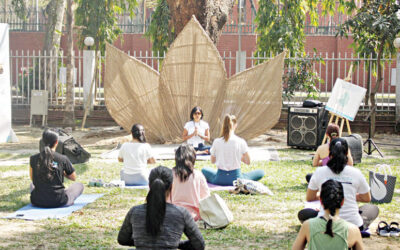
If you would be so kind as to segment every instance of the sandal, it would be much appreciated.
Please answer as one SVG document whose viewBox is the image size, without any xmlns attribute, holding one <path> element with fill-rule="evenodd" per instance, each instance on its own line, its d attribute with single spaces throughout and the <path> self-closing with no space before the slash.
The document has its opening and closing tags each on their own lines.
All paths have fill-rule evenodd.
<svg viewBox="0 0 400 250">
<path fill-rule="evenodd" d="M 391 222 L 390 225 L 390 236 L 394 237 L 398 237 L 400 234 L 400 232 L 399 223 L 395 222 Z"/>
<path fill-rule="evenodd" d="M 390 233 L 391 229 L 387 223 L 388 222 L 382 221 L 381 220 L 378 224 L 377 234 L 381 236 L 388 237 L 390 236 Z M 381 226 L 382 223 L 385 226 Z"/>
</svg>

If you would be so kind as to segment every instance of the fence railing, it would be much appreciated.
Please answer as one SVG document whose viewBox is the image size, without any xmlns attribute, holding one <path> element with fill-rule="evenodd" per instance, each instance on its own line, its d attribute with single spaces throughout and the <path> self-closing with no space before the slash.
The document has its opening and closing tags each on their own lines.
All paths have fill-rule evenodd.
<svg viewBox="0 0 400 250">
<path fill-rule="evenodd" d="M 21 19 L 13 9 L 0 8 L 0 23 L 9 23 L 11 31 L 42 32 L 46 31 L 47 20 L 45 16 L 45 9 L 39 8 L 36 12 L 36 8 L 28 8 L 26 19 Z M 242 20 L 239 25 L 237 6 L 235 6 L 231 15 L 229 15 L 228 19 L 223 29 L 223 34 L 235 34 L 239 33 L 239 28 L 242 34 L 255 34 L 257 25 L 254 20 L 256 15 L 256 10 L 248 4 L 242 15 Z M 146 12 L 138 8 L 135 11 L 135 16 L 131 18 L 129 14 L 123 14 L 118 16 L 118 26 L 124 33 L 143 34 L 147 29 L 151 21 L 152 9 L 147 9 Z M 306 35 L 335 35 L 339 25 L 349 17 L 338 14 L 333 16 L 319 16 L 319 26 L 312 26 L 309 20 L 306 20 L 305 25 L 305 31 Z"/>
<path fill-rule="evenodd" d="M 11 92 L 13 105 L 30 105 L 30 90 L 49 90 L 49 107 L 55 107 L 63 106 L 65 102 L 66 87 L 65 64 L 66 57 L 62 52 L 57 54 L 37 51 L 10 51 Z M 307 55 L 310 57 L 318 57 L 322 59 L 313 63 L 313 69 L 320 77 L 323 81 L 318 83 L 316 87 L 319 91 L 318 95 L 318 99 L 325 102 L 329 99 L 331 91 L 337 78 L 344 79 L 347 75 L 351 64 L 358 62 L 353 68 L 352 83 L 367 88 L 368 85 L 375 86 L 376 80 L 372 70 L 371 62 L 376 62 L 376 58 L 345 53 L 336 55 L 330 54 Z M 383 59 L 383 82 L 377 94 L 377 111 L 383 111 L 392 110 L 395 106 L 395 69 L 395 63 L 389 59 Z M 83 105 L 83 51 L 74 51 L 74 64 L 75 70 L 74 77 L 75 105 L 79 106 Z M 164 55 L 146 51 L 130 52 L 129 50 L 127 53 L 137 58 L 156 70 L 160 68 Z M 97 77 L 94 100 L 95 104 L 100 106 L 104 105 L 104 85 L 103 80 L 105 64 L 99 61 L 101 66 Z M 237 73 L 237 58 L 235 52 L 222 52 L 221 56 L 224 62 L 227 75 L 230 77 Z M 272 58 L 266 55 L 248 55 L 242 60 L 245 60 L 246 69 L 264 60 Z M 299 90 L 291 100 L 284 100 L 285 104 L 293 104 L 301 102 L 306 98 L 307 94 Z M 300 58 L 296 56 L 285 59 L 290 60 L 289 67 L 292 67 Z M 367 106 L 362 105 L 360 109 L 368 109 Z"/>
</svg>

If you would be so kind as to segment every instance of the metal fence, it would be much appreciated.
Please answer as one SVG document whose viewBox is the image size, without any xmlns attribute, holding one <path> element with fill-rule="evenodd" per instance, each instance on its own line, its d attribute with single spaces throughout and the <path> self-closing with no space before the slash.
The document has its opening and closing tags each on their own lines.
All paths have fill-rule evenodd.
<svg viewBox="0 0 400 250">
<path fill-rule="evenodd" d="M 39 32 L 43 32 L 46 30 L 47 20 L 45 16 L 45 9 L 40 7 L 37 11 L 35 8 L 28 8 L 26 18 L 20 18 L 12 8 L 0 8 L 0 23 L 9 23 L 11 31 Z M 237 5 L 234 6 L 233 11 L 229 16 L 223 30 L 223 34 L 235 34 L 239 33 L 239 29 L 243 34 L 256 34 L 256 22 L 255 24 L 256 10 L 254 5 L 247 4 L 244 7 L 240 24 L 239 25 L 238 10 Z M 153 9 L 149 8 L 144 11 L 139 7 L 134 11 L 136 16 L 132 17 L 127 13 L 118 16 L 118 26 L 124 33 L 143 34 L 147 29 L 151 21 L 151 16 L 153 12 Z M 337 14 L 333 16 L 328 15 L 324 16 L 320 15 L 319 20 L 319 25 L 315 26 L 311 24 L 309 19 L 306 20 L 305 25 L 305 31 L 306 35 L 326 35 L 330 36 L 336 34 L 338 26 L 346 20 L 348 19 L 348 16 Z"/>
<path fill-rule="evenodd" d="M 53 53 L 45 53 L 38 51 L 10 51 L 11 92 L 13 105 L 30 105 L 30 91 L 44 89 L 49 90 L 49 107 L 62 107 L 65 102 L 66 85 L 65 66 L 66 57 L 62 52 L 57 54 Z M 340 54 L 336 55 L 320 54 L 316 55 L 314 54 L 307 57 L 319 57 L 323 60 L 313 63 L 313 69 L 320 77 L 323 81 L 318 83 L 316 87 L 320 91 L 317 95 L 319 100 L 325 102 L 330 98 L 330 93 L 337 78 L 344 79 L 347 75 L 351 64 L 357 61 L 357 65 L 353 69 L 352 82 L 367 89 L 368 79 L 371 79 L 370 85 L 375 87 L 376 79 L 372 70 L 368 71 L 368 63 L 376 61 L 376 58 L 351 54 Z M 383 83 L 377 95 L 377 111 L 385 111 L 394 110 L 395 104 L 395 63 L 388 59 L 383 59 L 384 65 Z M 83 55 L 82 51 L 75 51 L 74 61 L 75 73 L 74 79 L 75 87 L 75 105 L 79 106 L 83 105 Z M 127 53 L 137 58 L 156 70 L 160 68 L 164 55 L 157 54 L 147 51 L 132 52 L 128 51 Z M 104 100 L 103 75 L 106 65 L 103 64 L 104 57 L 99 60 L 101 66 L 98 75 L 98 80 L 95 84 L 95 105 L 104 106 Z M 222 52 L 221 56 L 224 62 L 227 75 L 231 78 L 237 71 L 237 58 L 235 52 Z M 246 69 L 264 60 L 272 58 L 266 55 L 248 55 L 245 57 Z M 307 98 L 307 93 L 298 90 L 292 99 L 288 100 L 284 100 L 284 104 L 297 104 Z M 290 61 L 289 68 L 301 58 L 296 56 L 285 59 Z M 362 105 L 360 109 L 368 109 L 367 106 Z"/>
</svg>

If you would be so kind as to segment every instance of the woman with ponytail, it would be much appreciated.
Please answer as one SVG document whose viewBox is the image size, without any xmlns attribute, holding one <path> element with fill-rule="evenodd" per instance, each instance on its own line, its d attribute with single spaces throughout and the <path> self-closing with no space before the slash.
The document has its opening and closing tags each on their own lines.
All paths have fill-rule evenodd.
<svg viewBox="0 0 400 250">
<path fill-rule="evenodd" d="M 320 145 L 317 149 L 313 159 L 313 166 L 316 167 L 321 166 L 325 166 L 327 163 L 329 159 L 329 142 L 333 140 L 334 139 L 339 138 L 339 126 L 336 124 L 333 123 L 329 124 L 326 131 L 326 135 L 328 139 L 328 141 L 326 144 Z M 348 150 L 348 155 L 347 153 L 348 161 L 347 165 L 352 166 L 353 166 L 353 161 L 350 150 Z"/>
<path fill-rule="evenodd" d="M 194 219 L 196 221 L 200 219 L 199 206 L 199 201 L 209 196 L 210 192 L 205 178 L 203 174 L 199 171 L 194 168 L 196 157 L 196 153 L 194 149 L 191 145 L 185 144 L 181 144 L 178 148 L 175 153 L 175 161 L 176 165 L 173 169 L 174 176 L 171 199 L 173 204 L 184 207 L 190 212 Z"/>
<path fill-rule="evenodd" d="M 134 124 L 131 129 L 132 137 L 132 142 L 127 142 L 122 145 L 120 149 L 118 158 L 119 162 L 123 162 L 124 166 L 120 172 L 120 176 L 121 180 L 125 181 L 126 185 L 140 186 L 141 185 L 148 185 L 148 177 L 149 173 L 147 168 L 147 164 L 154 164 L 155 160 L 152 153 L 150 145 L 146 141 L 145 132 L 144 127 L 140 124 Z"/>
<path fill-rule="evenodd" d="M 42 135 L 42 141 L 44 145 L 44 149 L 40 153 L 30 157 L 30 177 L 32 181 L 31 188 L 31 193 L 30 197 L 31 203 L 35 206 L 47 208 L 52 208 L 72 205 L 77 197 L 83 192 L 84 186 L 80 183 L 74 183 L 66 190 L 63 184 L 64 176 L 73 181 L 77 180 L 75 170 L 67 157 L 56 152 L 55 150 L 58 144 L 58 135 L 56 132 L 46 129 Z"/>
<path fill-rule="evenodd" d="M 320 201 L 324 211 L 324 215 L 320 217 L 310 219 L 304 222 L 294 243 L 292 249 L 297 250 L 304 249 L 308 241 L 308 249 L 340 249 L 345 250 L 350 248 L 358 250 L 360 249 L 364 249 L 360 232 L 356 225 L 347 222 L 339 217 L 339 210 L 342 206 L 344 202 L 344 192 L 342 183 L 332 180 L 328 180 L 322 184 L 321 188 Z"/>
<path fill-rule="evenodd" d="M 151 170 L 149 178 L 149 192 L 146 198 L 146 204 L 136 206 L 132 207 L 126 216 L 118 235 L 118 240 L 119 244 L 129 246 L 134 246 L 138 249 L 205 249 L 205 242 L 197 226 L 189 212 L 185 208 L 174 205 L 170 203 L 170 198 L 173 180 L 173 175 L 172 170 L 166 167 L 160 166 Z M 181 237 L 184 232 L 188 239 L 185 241 L 180 241 Z"/>
<path fill-rule="evenodd" d="M 236 136 L 234 132 L 237 126 L 237 121 L 234 115 L 227 114 L 225 115 L 222 127 L 221 137 L 214 140 L 211 150 L 211 162 L 216 164 L 218 170 L 208 167 L 203 168 L 202 172 L 209 183 L 225 186 L 229 186 L 233 185 L 233 181 L 239 178 L 248 179 L 256 181 L 260 180 L 265 174 L 263 170 L 256 170 L 246 173 L 241 173 L 241 162 L 250 165 L 250 158 L 246 141 L 240 137 Z"/>
<path fill-rule="evenodd" d="M 359 227 L 360 231 L 366 230 L 370 224 L 379 215 L 379 210 L 377 206 L 371 204 L 367 204 L 359 208 L 356 202 L 370 202 L 371 198 L 369 186 L 364 176 L 359 169 L 347 165 L 348 159 L 348 145 L 345 139 L 337 138 L 331 141 L 329 148 L 329 156 L 330 158 L 326 166 L 319 167 L 312 176 L 308 187 L 306 197 L 307 201 L 319 200 L 318 192 L 321 190 L 321 185 L 327 180 L 332 179 L 342 183 L 344 192 L 344 203 L 340 210 L 339 217 Z M 317 211 L 312 209 L 304 209 L 297 215 L 302 222 L 310 218 L 324 215 L 324 210 Z"/>
</svg>

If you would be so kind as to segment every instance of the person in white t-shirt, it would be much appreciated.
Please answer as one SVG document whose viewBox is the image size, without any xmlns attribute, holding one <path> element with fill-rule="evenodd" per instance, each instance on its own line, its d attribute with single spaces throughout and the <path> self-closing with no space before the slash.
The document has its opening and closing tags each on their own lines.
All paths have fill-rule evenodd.
<svg viewBox="0 0 400 250">
<path fill-rule="evenodd" d="M 256 170 L 246 173 L 241 173 L 241 162 L 250 165 L 250 158 L 247 144 L 245 140 L 235 135 L 234 132 L 237 126 L 236 116 L 227 114 L 224 119 L 222 130 L 221 137 L 214 140 L 211 149 L 211 162 L 216 164 L 218 170 L 208 167 L 203 168 L 202 172 L 209 183 L 225 186 L 229 186 L 233 185 L 233 181 L 239 178 L 248 179 L 256 181 L 260 180 L 265 174 L 263 170 Z"/>
<path fill-rule="evenodd" d="M 185 124 L 184 129 L 182 136 L 182 140 L 187 141 L 187 144 L 192 145 L 196 151 L 196 154 L 209 154 L 210 146 L 206 146 L 204 142 L 209 142 L 210 138 L 209 126 L 208 123 L 202 120 L 204 115 L 202 110 L 199 106 L 195 106 L 192 110 L 190 114 L 190 121 Z"/>
<path fill-rule="evenodd" d="M 331 179 L 342 183 L 344 191 L 344 203 L 339 212 L 339 217 L 359 227 L 361 231 L 366 230 L 372 221 L 375 220 L 379 213 L 379 210 L 377 206 L 371 204 L 367 204 L 359 208 L 356 202 L 365 202 L 367 203 L 371 201 L 370 188 L 365 178 L 359 169 L 347 165 L 348 159 L 348 145 L 346 140 L 342 138 L 337 138 L 332 140 L 329 146 L 329 156 L 330 158 L 326 166 L 319 167 L 312 176 L 308 187 L 306 197 L 307 201 L 319 200 L 319 195 L 318 193 L 321 189 L 321 185 L 326 181 Z M 300 221 L 304 221 L 310 218 L 318 216 L 324 216 L 324 210 L 317 211 L 312 209 L 304 209 L 298 213 Z"/>
<path fill-rule="evenodd" d="M 155 162 L 150 145 L 146 141 L 145 132 L 144 127 L 140 124 L 133 124 L 131 131 L 133 138 L 131 142 L 127 142 L 122 145 L 119 152 L 118 158 L 119 162 L 123 162 L 124 166 L 120 173 L 121 180 L 125 181 L 125 185 L 148 185 L 148 181 L 149 171 L 147 168 L 147 164 L 154 164 Z"/>
</svg>

